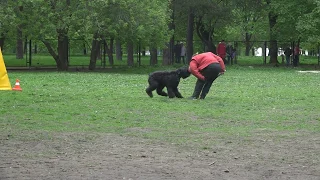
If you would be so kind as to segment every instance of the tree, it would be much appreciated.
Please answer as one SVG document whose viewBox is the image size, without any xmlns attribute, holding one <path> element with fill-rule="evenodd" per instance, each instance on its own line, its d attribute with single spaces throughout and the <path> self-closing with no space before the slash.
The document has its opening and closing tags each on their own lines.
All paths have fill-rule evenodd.
<svg viewBox="0 0 320 180">
<path fill-rule="evenodd" d="M 100 36 L 96 35 L 94 39 L 98 38 L 106 39 L 110 39 L 110 43 L 107 47 L 109 62 L 111 62 L 112 54 L 113 38 L 126 44 L 128 57 L 127 62 L 127 66 L 134 66 L 134 60 L 133 56 L 134 52 L 134 45 L 140 43 L 144 46 L 148 45 L 154 48 L 160 47 L 167 40 L 168 29 L 164 27 L 168 20 L 169 20 L 167 12 L 166 4 L 159 0 L 146 0 L 142 1 L 132 0 L 120 0 L 118 1 L 100 1 L 87 3 L 88 8 L 83 9 L 90 9 L 90 12 L 82 13 L 91 19 L 91 24 L 88 29 L 83 31 L 92 32 L 97 32 Z M 91 60 L 90 70 L 94 68 L 94 60 Z"/>
<path fill-rule="evenodd" d="M 30 0 L 26 0 L 24 1 L 19 1 L 23 7 L 22 15 L 19 21 L 25 22 L 24 30 L 26 35 L 30 38 L 36 38 L 41 40 L 48 50 L 50 54 L 54 59 L 57 65 L 58 70 L 67 70 L 69 65 L 68 59 L 69 41 L 68 33 L 73 21 L 73 13 L 77 6 L 79 2 L 75 1 L 68 0 L 62 1 L 54 0 L 50 1 Z"/>
<path fill-rule="evenodd" d="M 319 19 L 320 15 L 320 0 L 314 0 L 312 1 L 307 1 L 310 3 L 306 4 L 305 3 L 306 12 L 305 10 L 298 19 L 298 20 L 297 24 L 296 22 L 297 30 L 301 35 L 301 39 L 302 38 L 314 43 L 320 43 L 320 23 Z"/>
<path fill-rule="evenodd" d="M 238 0 L 236 1 L 229 1 L 230 5 L 236 7 L 232 11 L 234 20 L 229 22 L 227 29 L 227 36 L 235 40 L 239 39 L 244 42 L 245 46 L 245 55 L 248 56 L 250 55 L 250 51 L 254 45 L 254 41 L 266 39 L 265 38 L 268 31 L 266 30 L 268 26 L 266 22 L 267 22 L 266 16 L 267 12 L 265 10 L 265 6 L 261 0 Z M 238 36 L 241 35 L 241 37 Z"/>
<path fill-rule="evenodd" d="M 269 10 L 270 39 L 270 63 L 278 63 L 277 59 L 278 53 L 278 41 L 289 41 L 294 42 L 299 45 L 302 39 L 306 40 L 310 40 L 309 37 L 316 35 L 319 31 L 315 29 L 319 28 L 308 28 L 311 27 L 318 27 L 313 25 L 315 25 L 317 21 L 313 21 L 313 17 L 317 17 L 317 10 L 319 7 L 319 0 L 315 0 L 305 1 L 303 4 L 299 1 L 283 0 L 266 0 Z M 306 33 L 305 30 L 311 29 L 315 31 Z"/>
<path fill-rule="evenodd" d="M 270 59 L 270 63 L 273 64 L 278 64 L 278 59 L 277 61 L 278 53 L 277 36 L 276 29 L 276 25 L 278 16 L 277 12 L 275 12 L 271 5 L 271 0 L 266 0 L 266 2 L 269 6 L 269 11 L 268 16 L 269 22 L 270 44 L 269 49 Z"/>
<path fill-rule="evenodd" d="M 179 16 L 175 16 L 175 26 L 177 30 L 174 36 L 181 37 L 181 33 L 185 33 L 183 37 L 186 37 L 187 59 L 189 60 L 193 54 L 194 46 L 193 41 L 198 38 L 201 42 L 198 46 L 204 46 L 204 51 L 210 51 L 215 52 L 216 49 L 215 46 L 216 39 L 219 38 L 219 40 L 223 39 L 223 35 L 225 35 L 227 25 L 231 23 L 228 20 L 232 19 L 232 15 L 231 11 L 233 8 L 233 6 L 228 6 L 227 1 L 215 0 L 210 1 L 204 0 L 195 1 L 189 0 L 175 0 L 177 5 L 175 10 L 177 15 Z M 198 35 L 195 38 L 194 34 Z"/>
</svg>

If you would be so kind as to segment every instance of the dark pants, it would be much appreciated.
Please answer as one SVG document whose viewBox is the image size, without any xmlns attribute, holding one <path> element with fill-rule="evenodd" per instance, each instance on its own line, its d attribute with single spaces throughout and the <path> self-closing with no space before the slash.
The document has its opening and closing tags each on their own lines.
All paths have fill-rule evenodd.
<svg viewBox="0 0 320 180">
<path fill-rule="evenodd" d="M 200 95 L 200 99 L 204 99 L 208 93 L 211 87 L 214 80 L 218 77 L 221 70 L 220 64 L 216 63 L 208 65 L 205 69 L 203 69 L 200 73 L 205 77 L 205 81 L 198 79 L 195 86 L 194 92 L 192 96 L 194 98 L 199 98 Z"/>
<path fill-rule="evenodd" d="M 293 61 L 293 66 L 296 67 L 298 66 L 299 60 L 299 56 L 297 55 L 295 55 Z"/>
<path fill-rule="evenodd" d="M 180 55 L 176 55 L 175 58 L 175 62 L 177 63 L 181 63 L 181 56 Z"/>
<path fill-rule="evenodd" d="M 231 65 L 229 64 L 233 65 L 233 59 L 232 55 L 228 55 L 227 58 L 227 64 L 228 64 Z"/>
<path fill-rule="evenodd" d="M 181 61 L 182 59 L 183 64 L 185 64 L 185 56 L 181 56 Z"/>
</svg>

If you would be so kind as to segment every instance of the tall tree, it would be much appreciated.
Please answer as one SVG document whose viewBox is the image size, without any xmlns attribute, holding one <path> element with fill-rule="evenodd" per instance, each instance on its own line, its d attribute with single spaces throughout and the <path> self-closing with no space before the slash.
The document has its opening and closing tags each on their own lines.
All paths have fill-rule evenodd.
<svg viewBox="0 0 320 180">
<path fill-rule="evenodd" d="M 189 7 L 189 9 L 187 25 L 186 45 L 187 46 L 186 51 L 186 62 L 189 63 L 189 62 L 192 58 L 193 54 L 193 42 L 194 26 L 194 21 L 195 17 L 194 15 L 194 11 L 193 7 Z"/>
<path fill-rule="evenodd" d="M 277 36 L 276 30 L 277 31 L 275 27 L 276 27 L 278 15 L 274 10 L 271 3 L 271 0 L 266 0 L 266 2 L 269 6 L 269 11 L 268 15 L 269 23 L 270 32 L 269 30 L 270 36 L 270 44 L 269 49 L 270 59 L 269 63 L 274 64 L 278 64 L 278 59 L 277 61 L 278 53 Z"/>
<path fill-rule="evenodd" d="M 266 17 L 267 13 L 265 10 L 265 4 L 260 0 L 238 0 L 236 1 L 229 1 L 229 5 L 234 7 L 233 14 L 233 18 L 228 25 L 227 30 L 228 37 L 237 40 L 239 39 L 244 42 L 245 46 L 245 55 L 248 56 L 250 55 L 250 51 L 254 45 L 254 41 L 260 40 L 264 40 L 268 31 L 266 30 L 268 26 Z M 238 36 L 241 35 L 241 37 Z"/>
<path fill-rule="evenodd" d="M 18 24 L 17 27 L 17 33 L 16 50 L 16 59 L 23 59 L 23 52 L 24 54 L 23 47 L 23 32 L 22 30 L 24 25 L 22 24 Z M 23 10 L 23 6 L 19 6 L 15 9 L 17 9 L 17 13 L 16 11 L 17 17 Z"/>
<path fill-rule="evenodd" d="M 46 47 L 48 51 L 54 59 L 56 63 L 58 70 L 67 70 L 69 65 L 68 62 L 69 39 L 68 35 L 70 27 L 72 24 L 73 13 L 77 6 L 77 1 L 66 0 L 62 1 L 55 0 L 47 1 L 39 1 L 27 0 L 21 1 L 23 8 L 23 17 L 22 21 L 28 22 L 25 26 L 25 31 L 29 38 L 39 38 L 43 43 Z"/>
</svg>

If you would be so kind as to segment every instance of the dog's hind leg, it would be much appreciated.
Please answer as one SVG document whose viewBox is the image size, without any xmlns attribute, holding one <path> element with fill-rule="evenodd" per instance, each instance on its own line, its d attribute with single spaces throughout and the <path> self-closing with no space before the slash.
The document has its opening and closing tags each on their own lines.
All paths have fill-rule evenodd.
<svg viewBox="0 0 320 180">
<path fill-rule="evenodd" d="M 157 89 L 157 94 L 161 96 L 168 96 L 168 94 L 167 93 L 163 91 L 164 86 L 158 86 Z"/>
<path fill-rule="evenodd" d="M 153 81 L 149 81 L 149 86 L 150 87 L 146 88 L 146 92 L 149 96 L 150 97 L 152 98 L 153 97 L 152 90 L 153 92 L 156 88 L 157 90 L 158 84 L 158 83 Z"/>
</svg>

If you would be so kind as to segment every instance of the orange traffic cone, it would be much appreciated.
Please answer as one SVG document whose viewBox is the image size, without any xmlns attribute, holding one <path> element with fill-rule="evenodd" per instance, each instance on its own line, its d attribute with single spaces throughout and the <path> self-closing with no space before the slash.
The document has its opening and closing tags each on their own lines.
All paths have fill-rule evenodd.
<svg viewBox="0 0 320 180">
<path fill-rule="evenodd" d="M 12 90 L 17 91 L 22 91 L 22 88 L 20 87 L 20 83 L 19 79 L 17 79 L 15 85 L 14 89 L 13 87 Z"/>
</svg>

